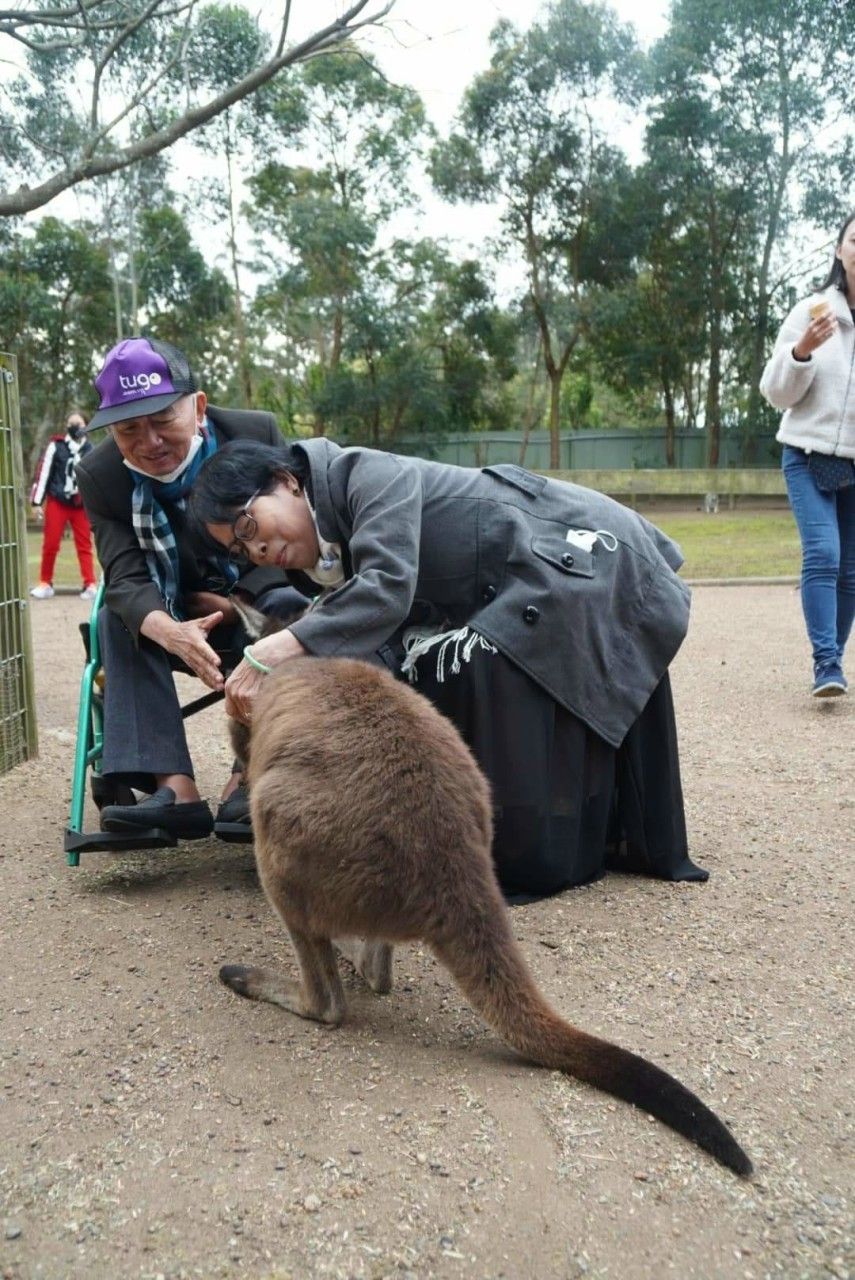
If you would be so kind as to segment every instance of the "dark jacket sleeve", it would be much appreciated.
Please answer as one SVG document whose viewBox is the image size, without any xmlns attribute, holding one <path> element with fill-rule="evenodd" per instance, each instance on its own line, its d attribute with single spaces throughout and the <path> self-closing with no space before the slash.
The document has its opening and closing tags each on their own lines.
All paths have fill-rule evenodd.
<svg viewBox="0 0 855 1280">
<path fill-rule="evenodd" d="M 344 494 L 343 518 L 352 529 L 348 544 L 354 575 L 313 610 L 289 628 L 309 652 L 322 657 L 344 652 L 353 657 L 372 655 L 405 620 L 412 604 L 418 575 L 423 494 L 419 467 L 403 458 L 381 452 L 355 450 L 342 454 L 329 465 L 330 492 Z"/>
<path fill-rule="evenodd" d="M 111 513 L 111 508 L 96 479 L 82 465 L 77 470 L 78 487 L 94 534 L 97 555 L 105 574 L 105 604 L 117 614 L 133 637 L 137 639 L 141 623 L 150 612 L 167 608 L 163 598 L 150 577 L 144 555 L 131 524 L 115 518 Z"/>
</svg>

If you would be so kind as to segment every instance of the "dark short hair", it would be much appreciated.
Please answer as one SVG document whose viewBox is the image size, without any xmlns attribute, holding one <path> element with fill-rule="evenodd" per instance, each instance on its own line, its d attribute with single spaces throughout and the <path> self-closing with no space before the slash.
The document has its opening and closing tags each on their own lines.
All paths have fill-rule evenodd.
<svg viewBox="0 0 855 1280">
<path fill-rule="evenodd" d="M 855 219 L 855 211 L 851 211 L 841 226 L 835 245 L 835 253 L 829 273 L 822 283 L 818 287 L 818 292 L 833 285 L 845 294 L 848 294 L 847 279 L 842 261 L 836 255 L 836 250 L 841 247 L 846 233 L 849 227 Z"/>
<path fill-rule="evenodd" d="M 207 532 L 206 525 L 230 523 L 253 494 L 270 493 L 286 475 L 293 476 L 303 488 L 310 488 L 310 472 L 305 452 L 296 445 L 273 446 L 250 440 L 233 440 L 218 449 L 202 466 L 193 484 L 187 506 L 187 514 L 194 536 L 210 547 L 214 544 Z"/>
</svg>

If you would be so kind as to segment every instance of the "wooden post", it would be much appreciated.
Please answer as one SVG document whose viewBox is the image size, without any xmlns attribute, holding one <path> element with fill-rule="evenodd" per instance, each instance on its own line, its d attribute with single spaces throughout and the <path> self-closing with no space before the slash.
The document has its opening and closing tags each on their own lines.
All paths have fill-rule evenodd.
<svg viewBox="0 0 855 1280">
<path fill-rule="evenodd" d="M 0 774 L 37 755 L 37 737 L 33 654 L 29 611 L 26 518 L 26 480 L 23 463 L 16 360 L 0 352 Z"/>
</svg>

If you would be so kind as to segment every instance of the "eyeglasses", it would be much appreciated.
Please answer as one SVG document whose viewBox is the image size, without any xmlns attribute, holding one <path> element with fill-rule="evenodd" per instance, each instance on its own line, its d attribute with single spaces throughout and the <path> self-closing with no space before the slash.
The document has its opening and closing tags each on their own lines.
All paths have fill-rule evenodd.
<svg viewBox="0 0 855 1280">
<path fill-rule="evenodd" d="M 250 513 L 249 509 L 254 501 L 262 494 L 263 486 L 255 491 L 240 510 L 232 523 L 232 532 L 234 540 L 229 546 L 227 552 L 229 560 L 234 561 L 246 558 L 245 544 L 251 541 L 256 536 L 258 529 L 258 522 Z"/>
</svg>

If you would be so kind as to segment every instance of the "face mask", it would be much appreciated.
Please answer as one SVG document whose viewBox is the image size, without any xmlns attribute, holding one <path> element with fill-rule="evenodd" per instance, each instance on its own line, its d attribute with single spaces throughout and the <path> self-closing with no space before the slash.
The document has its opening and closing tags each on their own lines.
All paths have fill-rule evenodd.
<svg viewBox="0 0 855 1280">
<path fill-rule="evenodd" d="M 78 425 L 72 425 L 67 427 L 67 433 L 71 439 L 76 441 L 82 438 L 83 434 L 83 428 Z"/>
<path fill-rule="evenodd" d="M 190 443 L 186 457 L 178 466 L 168 473 L 157 474 L 148 472 L 138 466 L 132 466 L 127 460 L 123 460 L 125 466 L 134 471 L 162 484 L 168 484 L 179 478 L 191 463 L 203 444 L 203 435 L 197 430 Z"/>
</svg>

